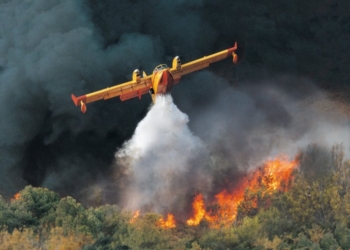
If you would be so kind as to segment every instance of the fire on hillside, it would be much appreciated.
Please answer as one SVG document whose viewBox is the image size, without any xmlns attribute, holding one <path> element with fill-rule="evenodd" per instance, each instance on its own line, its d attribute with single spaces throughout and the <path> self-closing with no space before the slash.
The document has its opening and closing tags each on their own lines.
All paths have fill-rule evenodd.
<svg viewBox="0 0 350 250">
<path fill-rule="evenodd" d="M 216 228 L 232 224 L 237 218 L 238 207 L 244 199 L 245 191 L 247 189 L 255 191 L 262 190 L 263 194 L 270 193 L 277 190 L 286 191 L 290 182 L 293 177 L 292 173 L 298 166 L 298 160 L 289 161 L 287 156 L 280 156 L 267 161 L 260 167 L 248 173 L 240 182 L 234 190 L 227 190 L 225 189 L 215 195 L 213 201 L 207 203 L 202 194 L 200 193 L 194 196 L 192 204 L 192 215 L 186 222 L 187 225 L 192 226 L 198 226 L 202 221 L 206 220 L 211 228 Z M 176 227 L 176 219 L 174 215 L 168 212 L 166 219 L 162 218 L 157 222 L 157 225 L 163 228 L 172 228 Z"/>
</svg>

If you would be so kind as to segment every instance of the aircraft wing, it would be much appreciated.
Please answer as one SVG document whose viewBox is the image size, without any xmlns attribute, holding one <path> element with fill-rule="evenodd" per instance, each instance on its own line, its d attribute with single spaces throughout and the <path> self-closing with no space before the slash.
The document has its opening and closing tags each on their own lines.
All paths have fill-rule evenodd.
<svg viewBox="0 0 350 250">
<path fill-rule="evenodd" d="M 204 56 L 204 57 L 187 63 L 182 65 L 178 57 L 175 57 L 173 61 L 173 65 L 170 71 L 175 79 L 179 79 L 183 75 L 188 74 L 193 72 L 207 67 L 212 63 L 222 60 L 230 56 L 234 57 L 233 58 L 233 62 L 236 63 L 238 62 L 238 57 L 236 53 L 235 52 L 237 49 L 237 43 L 236 41 L 234 47 L 228 49 L 208 56 Z M 176 83 L 179 80 L 175 80 Z"/>
<path fill-rule="evenodd" d="M 77 97 L 72 94 L 71 96 L 73 101 L 76 106 L 80 105 L 82 113 L 85 113 L 87 108 L 86 109 L 86 104 L 92 102 L 100 100 L 104 100 L 119 96 L 122 101 L 124 101 L 138 96 L 141 100 L 141 96 L 149 92 L 152 85 L 151 75 L 140 78 L 139 75 L 137 77 L 133 75 L 133 79 L 134 80 L 117 85 L 84 95 Z"/>
</svg>

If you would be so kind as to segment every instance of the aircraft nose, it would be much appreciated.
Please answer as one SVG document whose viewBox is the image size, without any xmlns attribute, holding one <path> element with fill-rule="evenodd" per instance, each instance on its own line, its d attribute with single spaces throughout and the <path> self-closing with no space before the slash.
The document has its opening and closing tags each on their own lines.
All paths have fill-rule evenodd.
<svg viewBox="0 0 350 250">
<path fill-rule="evenodd" d="M 165 90 L 162 92 L 166 93 L 170 92 L 172 88 L 173 84 L 173 78 L 171 74 L 168 70 L 165 70 L 162 72 L 162 76 L 161 83 L 159 83 L 165 87 Z"/>
<path fill-rule="evenodd" d="M 167 85 L 169 81 L 169 79 L 170 79 L 172 78 L 170 72 L 166 70 L 165 69 L 162 73 L 162 78 L 161 83 L 162 81 L 163 85 Z"/>
<path fill-rule="evenodd" d="M 173 77 L 171 73 L 167 70 L 165 70 L 162 72 L 161 83 L 163 85 L 170 85 L 168 84 L 172 85 L 173 81 Z"/>
</svg>

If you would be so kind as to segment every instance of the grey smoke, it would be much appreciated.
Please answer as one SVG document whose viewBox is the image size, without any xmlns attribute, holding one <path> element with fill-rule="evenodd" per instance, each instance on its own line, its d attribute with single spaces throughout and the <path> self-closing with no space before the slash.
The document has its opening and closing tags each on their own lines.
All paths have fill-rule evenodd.
<svg viewBox="0 0 350 250">
<path fill-rule="evenodd" d="M 1 150 L 0 163 L 2 175 L 1 190 L 5 193 L 12 193 L 27 184 L 22 175 L 29 175 L 29 179 L 34 179 L 37 185 L 46 178 L 45 185 L 51 188 L 62 187 L 65 179 L 71 179 L 74 175 L 61 173 L 83 172 L 91 178 L 99 169 L 100 156 L 85 157 L 87 147 L 76 141 L 77 136 L 90 131 L 90 135 L 101 144 L 107 134 L 130 122 L 126 110 L 132 108 L 134 113 L 140 113 L 143 103 L 133 108 L 131 103 L 122 107 L 116 102 L 111 102 L 109 106 L 89 107 L 89 112 L 84 116 L 75 108 L 70 99 L 71 92 L 78 95 L 112 85 L 117 80 L 125 80 L 120 77 L 125 72 L 132 72 L 134 65 L 145 65 L 159 59 L 162 53 L 162 46 L 158 39 L 150 36 L 133 33 L 123 35 L 117 45 L 104 49 L 101 40 L 89 18 L 87 6 L 81 1 L 4 1 L 1 6 L 0 61 L 2 71 L 0 75 L 0 113 L 2 118 L 0 124 L 0 146 Z M 40 158 L 39 146 L 48 151 L 50 159 Z M 58 179 L 49 177 L 57 171 L 60 172 Z M 96 163 L 87 169 L 85 162 Z M 82 177 L 77 183 L 83 184 L 87 179 Z M 31 167 L 33 160 L 37 166 Z"/>
<path fill-rule="evenodd" d="M 308 95 L 312 97 L 319 91 L 304 90 L 300 79 L 272 79 L 271 75 L 288 74 L 311 77 L 317 84 L 333 89 L 348 81 L 349 56 L 349 21 L 347 17 L 348 1 L 341 1 L 335 6 L 326 1 L 319 1 L 317 10 L 308 2 L 293 1 L 274 3 L 260 3 L 236 1 L 126 1 L 74 0 L 70 1 L 18 0 L 0 0 L 0 192 L 10 197 L 26 184 L 43 185 L 58 191 L 61 195 L 70 194 L 83 200 L 91 187 L 103 187 L 102 201 L 118 202 L 123 195 L 124 179 L 124 168 L 117 174 L 117 185 L 110 177 L 116 148 L 131 137 L 137 124 L 146 115 L 151 99 L 146 95 L 141 101 L 133 100 L 123 103 L 115 99 L 90 105 L 86 114 L 81 114 L 70 99 L 70 94 L 80 95 L 124 81 L 136 67 L 150 73 L 158 63 L 170 63 L 174 55 L 181 55 L 183 62 L 231 47 L 236 40 L 241 50 L 245 48 L 244 59 L 238 66 L 233 66 L 229 60 L 217 63 L 208 70 L 184 77 L 179 85 L 174 87 L 173 98 L 180 110 L 190 117 L 189 129 L 203 141 L 210 150 L 231 160 L 224 170 L 214 171 L 213 183 L 218 187 L 218 178 L 228 172 L 232 173 L 269 153 L 273 154 L 276 148 L 290 149 L 317 139 L 327 144 L 340 139 L 346 140 L 347 120 L 336 114 L 337 118 L 328 119 L 329 112 L 320 114 L 309 108 Z M 321 93 L 319 99 L 327 100 L 326 94 Z M 274 89 L 283 96 L 270 94 Z M 286 140 L 291 140 L 291 145 L 286 145 Z"/>
<path fill-rule="evenodd" d="M 129 180 L 128 187 L 123 190 L 125 196 L 122 204 L 129 209 L 160 212 L 164 214 L 170 212 L 184 216 L 189 211 L 188 207 L 194 195 L 199 191 L 209 201 L 224 188 L 229 191 L 233 189 L 240 179 L 246 172 L 254 169 L 270 159 L 281 156 L 287 156 L 292 161 L 301 150 L 307 152 L 310 144 L 319 145 L 320 149 L 330 152 L 331 147 L 340 143 L 344 144 L 346 157 L 349 157 L 350 149 L 350 119 L 341 112 L 340 103 L 330 100 L 328 96 L 307 79 L 283 77 L 259 83 L 259 89 L 244 86 L 234 89 L 225 80 L 207 72 L 202 72 L 186 83 L 198 88 L 199 93 L 190 100 L 203 98 L 208 102 L 199 109 L 188 103 L 185 106 L 191 118 L 178 110 L 170 97 L 162 98 L 150 110 L 146 116 L 138 125 L 133 136 L 116 154 L 117 166 L 128 170 L 125 176 Z M 213 85 L 218 93 L 211 95 L 205 88 L 211 89 Z M 284 84 L 295 85 L 289 89 Z M 178 91 L 174 91 L 174 96 L 180 95 Z"/>
<path fill-rule="evenodd" d="M 310 81 L 306 79 L 287 76 L 254 83 L 244 82 L 234 88 L 230 87 L 228 81 L 208 72 L 202 72 L 193 77 L 190 83 L 193 88 L 201 89 L 199 93 L 194 93 L 192 98 L 182 96 L 176 89 L 173 97 L 182 101 L 182 98 L 186 98 L 185 105 L 179 107 L 191 117 L 190 127 L 194 134 L 198 136 L 212 149 L 220 148 L 223 152 L 227 152 L 227 157 L 239 168 L 243 170 L 249 167 L 257 166 L 263 162 L 267 156 L 274 157 L 280 154 L 286 154 L 292 157 L 296 155 L 298 150 L 306 148 L 308 144 L 315 143 L 330 149 L 335 143 L 344 143 L 347 156 L 350 152 L 350 135 L 349 131 L 350 121 L 343 104 L 339 101 L 331 100 L 328 94 L 317 87 Z M 195 100 L 205 100 L 200 109 L 192 108 Z"/>
</svg>

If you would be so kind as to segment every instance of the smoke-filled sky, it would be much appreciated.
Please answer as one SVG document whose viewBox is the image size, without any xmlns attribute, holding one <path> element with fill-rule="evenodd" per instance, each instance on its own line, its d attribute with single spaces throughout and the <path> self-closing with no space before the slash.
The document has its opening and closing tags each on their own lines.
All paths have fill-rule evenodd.
<svg viewBox="0 0 350 250">
<path fill-rule="evenodd" d="M 219 62 L 206 70 L 184 77 L 179 85 L 174 87 L 173 98 L 180 111 L 189 118 L 188 131 L 211 151 L 231 162 L 225 171 L 232 172 L 249 167 L 282 149 L 291 154 L 298 148 L 315 141 L 328 146 L 335 142 L 348 142 L 348 117 L 341 112 L 338 102 L 329 99 L 329 90 L 346 97 L 342 92 L 349 83 L 350 19 L 346 10 L 350 8 L 348 0 L 335 3 L 327 1 L 283 1 L 275 4 L 270 1 L 170 1 L 114 1 L 76 0 L 68 1 L 50 0 L 0 0 L 0 190 L 7 198 L 28 184 L 48 187 L 64 195 L 70 194 L 84 201 L 92 190 L 101 189 L 97 194 L 103 202 L 122 200 L 124 191 L 121 170 L 115 162 L 115 152 L 132 136 L 137 125 L 147 114 L 151 101 L 150 97 L 123 103 L 116 99 L 91 104 L 83 116 L 70 99 L 70 94 L 80 95 L 128 80 L 135 68 L 151 72 L 156 65 L 169 62 L 178 54 L 184 62 L 231 47 L 236 40 L 243 60 L 235 67 L 230 60 Z M 116 180 L 110 175 L 117 176 L 118 183 L 108 184 Z M 222 172 L 213 175 L 220 176 Z"/>
</svg>

